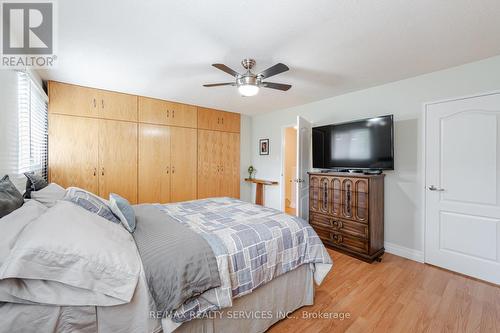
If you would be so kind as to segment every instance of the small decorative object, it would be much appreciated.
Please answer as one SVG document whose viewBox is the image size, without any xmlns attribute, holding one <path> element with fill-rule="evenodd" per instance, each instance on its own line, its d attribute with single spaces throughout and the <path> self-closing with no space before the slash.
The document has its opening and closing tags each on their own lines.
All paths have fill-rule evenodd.
<svg viewBox="0 0 500 333">
<path fill-rule="evenodd" d="M 259 142 L 259 149 L 260 155 L 269 155 L 269 139 L 260 139 Z"/>
<path fill-rule="evenodd" d="M 256 170 L 252 165 L 248 167 L 249 179 L 252 179 L 252 174 L 256 172 Z"/>
</svg>

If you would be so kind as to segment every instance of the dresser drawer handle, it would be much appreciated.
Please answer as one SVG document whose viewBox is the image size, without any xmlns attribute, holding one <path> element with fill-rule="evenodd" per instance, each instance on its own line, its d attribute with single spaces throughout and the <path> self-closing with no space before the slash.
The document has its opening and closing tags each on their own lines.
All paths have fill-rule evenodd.
<svg viewBox="0 0 500 333">
<path fill-rule="evenodd" d="M 333 235 L 333 239 L 336 243 L 340 243 L 338 244 L 342 243 L 343 239 L 342 235 L 338 234 L 335 234 Z"/>
<path fill-rule="evenodd" d="M 343 225 L 341 221 L 338 221 L 332 220 L 332 226 L 337 229 L 340 229 L 344 226 Z"/>
</svg>

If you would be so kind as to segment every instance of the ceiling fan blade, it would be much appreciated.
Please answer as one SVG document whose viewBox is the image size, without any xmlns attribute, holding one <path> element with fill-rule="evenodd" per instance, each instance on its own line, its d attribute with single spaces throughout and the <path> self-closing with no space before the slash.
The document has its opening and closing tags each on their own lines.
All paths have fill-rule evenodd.
<svg viewBox="0 0 500 333">
<path fill-rule="evenodd" d="M 262 85 L 263 87 L 280 90 L 285 91 L 289 90 L 292 86 L 287 84 L 274 83 L 270 82 L 263 82 Z"/>
<path fill-rule="evenodd" d="M 225 72 L 235 77 L 239 75 L 240 74 L 227 66 L 223 64 L 221 64 L 215 63 L 217 64 L 212 64 L 212 66 L 216 67 L 216 68 Z"/>
<path fill-rule="evenodd" d="M 268 78 L 272 76 L 276 75 L 289 70 L 289 67 L 282 63 L 277 63 L 279 64 L 274 65 L 258 74 L 257 75 L 264 79 L 264 78 Z"/>
<path fill-rule="evenodd" d="M 205 87 L 213 87 L 222 86 L 226 86 L 230 85 L 233 86 L 236 84 L 233 82 L 229 83 L 223 83 L 207 84 L 202 85 Z"/>
</svg>

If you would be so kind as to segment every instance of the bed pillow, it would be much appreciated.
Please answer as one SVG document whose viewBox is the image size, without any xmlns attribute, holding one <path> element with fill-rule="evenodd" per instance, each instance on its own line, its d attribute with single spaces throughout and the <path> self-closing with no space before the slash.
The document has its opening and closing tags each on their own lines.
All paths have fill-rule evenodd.
<svg viewBox="0 0 500 333">
<path fill-rule="evenodd" d="M 34 200 L 28 200 L 23 206 L 0 219 L 0 267 L 6 259 L 15 241 L 26 225 L 44 213 L 48 208 Z"/>
<path fill-rule="evenodd" d="M 33 172 L 28 172 L 23 174 L 27 177 L 26 186 L 26 190 L 24 194 L 24 198 L 31 198 L 31 192 L 34 191 L 38 191 L 48 186 L 48 183 L 42 176 L 38 175 Z"/>
<path fill-rule="evenodd" d="M 132 207 L 128 201 L 124 198 L 114 193 L 110 194 L 109 206 L 114 214 L 119 218 L 123 226 L 131 233 L 133 233 L 136 227 L 135 213 Z"/>
<path fill-rule="evenodd" d="M 128 303 L 134 294 L 141 268 L 140 258 L 131 234 L 119 225 L 108 223 L 101 217 L 67 201 L 60 200 L 51 208 L 27 225 L 17 238 L 5 262 L 0 268 L 0 279 L 44 280 L 57 282 L 71 289 L 76 288 L 83 293 L 87 290 L 91 292 L 108 296 L 114 299 L 111 304 Z M 20 289 L 9 289 L 9 295 L 28 301 L 39 301 L 43 299 L 44 289 L 34 289 L 28 294 L 20 284 Z M 78 300 L 71 299 L 72 293 L 60 293 L 58 301 L 64 305 L 78 304 Z"/>
<path fill-rule="evenodd" d="M 54 183 L 50 183 L 49 185 L 38 191 L 31 191 L 31 198 L 39 202 L 49 208 L 55 205 L 58 200 L 62 200 L 65 197 L 66 191 L 64 188 Z"/>
<path fill-rule="evenodd" d="M 69 201 L 101 217 L 114 223 L 120 224 L 121 222 L 113 213 L 108 204 L 105 200 L 91 193 L 80 188 L 75 187 L 71 187 L 66 190 L 64 200 Z"/>
<path fill-rule="evenodd" d="M 15 186 L 10 180 L 8 175 L 5 175 L 0 181 L 0 218 L 1 218 L 17 209 L 23 205 L 24 201 L 22 194 L 19 192 Z"/>
</svg>

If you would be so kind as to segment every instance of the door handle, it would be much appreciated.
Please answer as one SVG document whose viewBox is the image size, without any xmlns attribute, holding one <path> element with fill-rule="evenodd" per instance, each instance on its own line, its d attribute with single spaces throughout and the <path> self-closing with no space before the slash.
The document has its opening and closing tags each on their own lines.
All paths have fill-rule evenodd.
<svg viewBox="0 0 500 333">
<path fill-rule="evenodd" d="M 93 102 L 93 107 L 96 108 L 96 100 L 94 97 Z"/>
<path fill-rule="evenodd" d="M 437 191 L 441 192 L 446 190 L 444 188 L 436 187 L 435 185 L 431 185 L 427 188 L 431 191 Z"/>
<path fill-rule="evenodd" d="M 104 109 L 104 101 L 102 98 L 101 101 L 102 109 Z"/>
<path fill-rule="evenodd" d="M 172 118 L 175 118 L 175 110 L 173 110 L 172 113 Z"/>
</svg>

